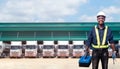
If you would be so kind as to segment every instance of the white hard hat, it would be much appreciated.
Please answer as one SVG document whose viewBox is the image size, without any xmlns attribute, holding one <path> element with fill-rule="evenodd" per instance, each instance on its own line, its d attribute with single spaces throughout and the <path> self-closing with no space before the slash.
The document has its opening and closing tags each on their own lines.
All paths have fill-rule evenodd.
<svg viewBox="0 0 120 69">
<path fill-rule="evenodd" d="M 103 16 L 106 17 L 105 13 L 103 11 L 99 11 L 101 12 L 98 12 L 97 17 L 99 16 Z"/>
</svg>

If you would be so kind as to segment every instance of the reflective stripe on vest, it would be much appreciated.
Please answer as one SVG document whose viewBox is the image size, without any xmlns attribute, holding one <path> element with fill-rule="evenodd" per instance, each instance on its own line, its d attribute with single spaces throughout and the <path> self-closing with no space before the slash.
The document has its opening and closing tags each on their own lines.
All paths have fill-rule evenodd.
<svg viewBox="0 0 120 69">
<path fill-rule="evenodd" d="M 92 45 L 94 49 L 95 48 L 108 48 L 108 45 L 105 45 L 106 38 L 107 34 L 108 26 L 105 27 L 103 38 L 102 45 L 100 45 L 100 39 L 98 29 L 96 25 L 95 27 L 96 37 L 97 41 L 97 45 Z"/>
</svg>

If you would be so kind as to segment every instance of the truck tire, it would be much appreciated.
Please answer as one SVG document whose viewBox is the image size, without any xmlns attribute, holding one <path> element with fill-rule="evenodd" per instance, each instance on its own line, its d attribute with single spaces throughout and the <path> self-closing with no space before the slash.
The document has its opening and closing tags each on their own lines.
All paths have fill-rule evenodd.
<svg viewBox="0 0 120 69">
<path fill-rule="evenodd" d="M 5 52 L 4 54 L 3 52 L 1 55 L 1 58 L 5 58 L 6 56 Z"/>
</svg>

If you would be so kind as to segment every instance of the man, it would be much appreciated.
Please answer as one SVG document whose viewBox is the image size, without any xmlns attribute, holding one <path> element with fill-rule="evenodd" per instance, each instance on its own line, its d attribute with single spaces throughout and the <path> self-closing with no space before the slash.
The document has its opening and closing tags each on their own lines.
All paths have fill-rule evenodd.
<svg viewBox="0 0 120 69">
<path fill-rule="evenodd" d="M 92 69 L 98 69 L 99 60 L 101 60 L 102 65 L 102 69 L 108 69 L 108 46 L 109 48 L 108 43 L 109 42 L 113 52 L 113 56 L 111 56 L 115 58 L 116 57 L 115 54 L 115 50 L 113 38 L 113 35 L 109 27 L 104 24 L 105 20 L 106 17 L 104 12 L 99 12 L 97 15 L 97 17 L 98 25 L 92 28 L 92 29 L 89 33 L 87 42 L 86 43 L 86 47 L 87 45 L 86 51 L 90 52 L 89 51 L 90 46 L 92 46 L 92 51 L 93 49 L 92 56 Z"/>
</svg>

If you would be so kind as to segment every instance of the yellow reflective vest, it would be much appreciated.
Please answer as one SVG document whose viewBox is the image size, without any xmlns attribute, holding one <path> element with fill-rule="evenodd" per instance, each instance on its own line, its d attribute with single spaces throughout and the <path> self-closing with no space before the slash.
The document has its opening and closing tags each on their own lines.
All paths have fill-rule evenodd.
<svg viewBox="0 0 120 69">
<path fill-rule="evenodd" d="M 97 45 L 94 45 L 92 44 L 93 49 L 94 48 L 108 48 L 108 45 L 105 45 L 106 38 L 107 34 L 108 26 L 105 26 L 104 35 L 103 36 L 102 45 L 100 45 L 100 39 L 98 30 L 97 26 L 95 26 L 95 30 L 97 42 Z"/>
</svg>

